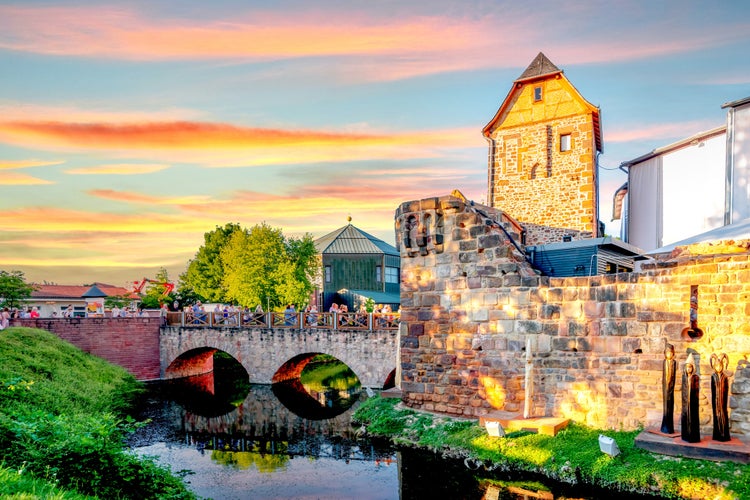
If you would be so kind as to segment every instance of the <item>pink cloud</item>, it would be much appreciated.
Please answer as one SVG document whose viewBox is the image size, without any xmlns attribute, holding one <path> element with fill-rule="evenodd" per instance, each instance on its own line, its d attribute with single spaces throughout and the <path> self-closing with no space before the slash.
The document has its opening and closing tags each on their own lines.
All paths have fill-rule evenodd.
<svg viewBox="0 0 750 500">
<path fill-rule="evenodd" d="M 683 138 L 721 126 L 721 123 L 702 121 L 691 121 L 687 122 L 661 123 L 649 125 L 645 127 L 638 127 L 622 129 L 607 130 L 605 136 L 605 142 L 620 143 L 645 140 L 671 140 Z"/>
<path fill-rule="evenodd" d="M 619 10 L 587 5 L 585 16 L 573 5 L 566 8 L 540 9 L 532 16 L 519 6 L 508 5 L 498 11 L 478 8 L 474 16 L 462 16 L 433 9 L 426 14 L 410 13 L 388 18 L 360 10 L 338 9 L 334 12 L 304 6 L 291 17 L 288 13 L 261 9 L 238 11 L 223 19 L 191 19 L 176 17 L 149 17 L 142 11 L 104 6 L 70 7 L 0 6 L 0 48 L 52 55 L 143 60 L 208 59 L 274 60 L 305 57 L 351 57 L 351 61 L 337 77 L 376 80 L 393 80 L 443 72 L 503 67 L 524 67 L 537 48 L 555 47 L 558 62 L 568 65 L 640 59 L 735 43 L 746 38 L 747 24 L 737 23 L 699 31 L 694 24 L 655 17 L 640 23 L 640 30 L 624 30 L 615 37 L 603 36 L 602 25 L 625 21 Z M 630 13 L 626 18 L 640 19 L 637 13 Z"/>
</svg>

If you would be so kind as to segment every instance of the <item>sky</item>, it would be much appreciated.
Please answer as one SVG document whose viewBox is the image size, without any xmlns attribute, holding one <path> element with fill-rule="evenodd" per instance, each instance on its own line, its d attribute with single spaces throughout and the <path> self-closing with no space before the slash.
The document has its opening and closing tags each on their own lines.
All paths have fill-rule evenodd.
<svg viewBox="0 0 750 500">
<path fill-rule="evenodd" d="M 486 202 L 488 145 L 482 133 L 517 79 L 539 52 L 543 52 L 591 104 L 601 108 L 603 153 L 600 157 L 600 216 L 610 235 L 619 235 L 619 221 L 611 221 L 612 194 L 627 178 L 618 165 L 655 149 L 727 123 L 723 104 L 750 96 L 750 3 L 744 1 L 548 1 L 303 1 L 249 2 L 245 0 L 181 1 L 0 1 L 0 270 L 23 272 L 27 282 L 69 284 L 106 283 L 126 287 L 165 268 L 175 282 L 203 242 L 204 234 L 230 222 L 248 228 L 264 222 L 291 237 L 320 237 L 347 224 L 347 216 L 359 228 L 394 245 L 394 212 L 401 203 L 460 191 L 471 200 Z"/>
</svg>

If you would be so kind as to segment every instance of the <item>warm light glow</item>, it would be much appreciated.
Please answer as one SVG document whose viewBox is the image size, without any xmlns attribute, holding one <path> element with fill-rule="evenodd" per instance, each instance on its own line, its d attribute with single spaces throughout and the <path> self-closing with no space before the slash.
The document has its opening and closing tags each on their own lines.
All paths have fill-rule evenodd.
<svg viewBox="0 0 750 500">
<path fill-rule="evenodd" d="M 494 408 L 500 409 L 504 408 L 507 395 L 505 390 L 500 383 L 491 377 L 481 377 L 482 386 L 486 395 L 486 401 Z"/>
<path fill-rule="evenodd" d="M 606 427 L 607 423 L 606 419 L 607 409 L 606 394 L 598 392 L 585 382 L 574 382 L 569 389 L 561 393 L 562 397 L 559 401 L 558 405 L 562 417 L 587 424 L 593 426 Z"/>
</svg>

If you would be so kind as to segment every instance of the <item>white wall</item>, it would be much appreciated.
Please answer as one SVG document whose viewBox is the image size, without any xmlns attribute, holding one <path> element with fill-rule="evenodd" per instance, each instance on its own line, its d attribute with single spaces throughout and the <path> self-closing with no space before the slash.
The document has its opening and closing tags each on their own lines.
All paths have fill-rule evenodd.
<svg viewBox="0 0 750 500">
<path fill-rule="evenodd" d="M 698 144 L 689 146 L 664 155 L 662 168 L 663 184 L 663 198 L 662 202 L 663 224 L 661 247 L 724 225 L 726 161 L 726 136 L 722 134 L 705 140 Z"/>
<path fill-rule="evenodd" d="M 649 251 L 724 225 L 726 161 L 726 134 L 719 135 L 663 153 L 630 167 L 629 174 L 627 242 L 644 250 Z"/>
</svg>

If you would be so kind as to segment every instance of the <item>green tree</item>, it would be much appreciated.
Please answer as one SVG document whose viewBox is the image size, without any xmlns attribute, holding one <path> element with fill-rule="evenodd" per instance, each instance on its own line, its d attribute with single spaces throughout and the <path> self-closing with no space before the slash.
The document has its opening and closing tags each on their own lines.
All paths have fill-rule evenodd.
<svg viewBox="0 0 750 500">
<path fill-rule="evenodd" d="M 220 254 L 224 269 L 223 283 L 227 300 L 243 306 L 253 307 L 259 304 L 275 309 L 286 303 L 294 303 L 302 306 L 306 304 L 314 288 L 312 283 L 319 269 L 315 247 L 312 238 L 309 234 L 300 239 L 285 238 L 281 230 L 263 223 L 245 231 L 235 232 Z"/>
<path fill-rule="evenodd" d="M 26 283 L 24 273 L 20 271 L 14 271 L 8 272 L 0 269 L 0 303 L 5 307 L 13 308 L 21 306 L 21 302 L 31 297 L 32 292 L 37 288 L 34 285 Z"/>
<path fill-rule="evenodd" d="M 129 305 L 133 300 L 128 293 L 121 295 L 117 295 L 109 296 L 104 299 L 104 304 L 105 308 L 110 309 L 116 306 L 116 307 L 121 308 Z"/>
<path fill-rule="evenodd" d="M 240 225 L 235 223 L 228 223 L 223 227 L 217 226 L 215 230 L 208 232 L 204 234 L 204 245 L 200 247 L 194 258 L 189 263 L 183 281 L 186 289 L 191 289 L 201 300 L 215 302 L 227 302 L 223 283 L 225 272 L 223 263 L 220 256 L 222 251 L 234 234 L 244 232 Z"/>
<path fill-rule="evenodd" d="M 141 307 L 149 309 L 155 309 L 160 307 L 162 303 L 166 303 L 171 304 L 174 299 L 174 295 L 171 289 L 166 284 L 171 282 L 167 270 L 162 267 L 156 274 L 156 276 L 146 286 L 141 298 Z"/>
<path fill-rule="evenodd" d="M 194 304 L 199 300 L 204 300 L 203 297 L 199 296 L 192 287 L 186 280 L 187 276 L 187 271 L 186 271 L 180 275 L 174 296 L 174 300 L 171 306 L 174 306 L 174 302 L 177 302 L 178 311 L 182 309 L 186 306 Z"/>
</svg>

